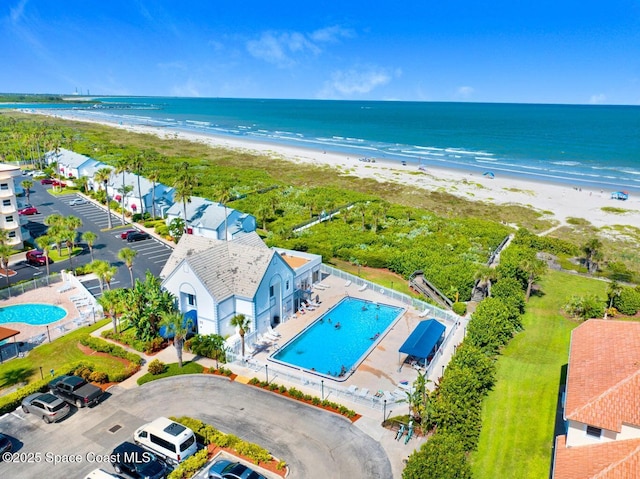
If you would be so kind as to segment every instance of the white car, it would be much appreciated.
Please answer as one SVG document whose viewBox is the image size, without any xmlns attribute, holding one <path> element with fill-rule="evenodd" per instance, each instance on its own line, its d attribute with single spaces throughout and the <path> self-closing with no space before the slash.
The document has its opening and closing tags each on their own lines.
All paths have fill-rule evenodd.
<svg viewBox="0 0 640 479">
<path fill-rule="evenodd" d="M 74 198 L 69 204 L 70 206 L 74 206 L 86 204 L 88 203 L 88 200 L 87 200 L 83 198 Z"/>
</svg>

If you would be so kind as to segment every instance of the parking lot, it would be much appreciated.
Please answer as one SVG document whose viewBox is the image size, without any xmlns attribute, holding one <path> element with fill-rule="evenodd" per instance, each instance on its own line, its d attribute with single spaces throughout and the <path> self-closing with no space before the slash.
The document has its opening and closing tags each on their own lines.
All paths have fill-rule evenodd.
<svg viewBox="0 0 640 479">
<path fill-rule="evenodd" d="M 190 375 L 157 380 L 140 387 L 126 390 L 116 387 L 112 395 L 94 408 L 73 409 L 70 416 L 55 424 L 45 424 L 41 419 L 25 414 L 19 409 L 0 418 L 0 430 L 11 438 L 20 461 L 16 463 L 0 463 L 0 476 L 14 479 L 44 477 L 51 479 L 81 477 L 98 466 L 113 472 L 106 456 L 122 441 L 131 440 L 136 428 L 161 416 L 191 416 L 202 420 L 223 432 L 235 434 L 243 439 L 263 446 L 275 456 L 289 464 L 292 478 L 314 479 L 363 477 L 385 479 L 392 477 L 390 462 L 381 444 L 343 417 L 315 408 L 245 385 L 208 375 Z M 67 462 L 71 456 L 75 462 Z"/>
<path fill-rule="evenodd" d="M 122 224 L 122 217 L 111 212 L 112 229 L 104 232 L 108 227 L 108 218 L 106 208 L 91 201 L 82 204 L 70 205 L 74 200 L 83 196 L 73 193 L 57 196 L 50 195 L 46 190 L 51 186 L 44 186 L 34 182 L 29 201 L 38 210 L 38 214 L 27 216 L 28 222 L 25 226 L 31 233 L 34 238 L 45 234 L 47 227 L 44 223 L 45 218 L 51 214 L 58 213 L 64 216 L 72 215 L 80 218 L 83 224 L 78 233 L 78 243 L 84 250 L 78 255 L 73 257 L 73 266 L 76 267 L 90 262 L 91 258 L 88 246 L 80 238 L 85 231 L 91 231 L 99 236 L 93 247 L 94 259 L 107 261 L 119 269 L 111 283 L 111 287 L 127 287 L 131 284 L 129 272 L 123 261 L 118 258 L 118 253 L 121 248 L 128 247 L 136 251 L 137 255 L 133 262 L 133 277 L 143 279 L 147 270 L 157 277 L 172 252 L 172 248 L 154 237 L 142 241 L 128 242 L 120 237 L 121 232 L 135 228 L 129 223 Z M 18 273 L 11 278 L 12 282 L 31 279 L 40 275 L 46 274 L 46 267 L 29 265 L 25 262 L 11 266 Z M 70 268 L 68 258 L 50 265 L 51 273 Z M 101 293 L 98 279 L 85 282 L 88 289 L 97 296 Z"/>
</svg>

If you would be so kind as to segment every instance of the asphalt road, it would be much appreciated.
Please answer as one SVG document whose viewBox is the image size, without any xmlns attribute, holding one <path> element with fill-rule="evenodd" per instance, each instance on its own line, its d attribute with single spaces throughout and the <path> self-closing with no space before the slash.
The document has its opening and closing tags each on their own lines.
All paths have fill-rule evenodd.
<svg viewBox="0 0 640 479">
<path fill-rule="evenodd" d="M 112 471 L 110 464 L 94 461 L 95 455 L 109 454 L 116 445 L 125 440 L 131 440 L 134 429 L 160 416 L 191 416 L 202 420 L 220 430 L 265 447 L 275 456 L 289 464 L 291 479 L 362 478 L 388 479 L 392 477 L 391 465 L 383 448 L 378 443 L 344 418 L 258 389 L 213 376 L 193 375 L 158 380 L 133 389 L 116 388 L 111 396 L 94 408 L 77 410 L 57 424 L 45 424 L 42 420 L 23 413 L 20 409 L 0 418 L 0 431 L 12 437 L 17 459 L 34 461 L 30 463 L 0 463 L 0 477 L 23 478 L 45 477 L 49 479 L 80 477 L 97 467 Z M 78 462 L 53 464 L 55 454 L 62 458 L 75 457 Z"/>
<path fill-rule="evenodd" d="M 86 244 L 81 241 L 82 232 L 91 231 L 99 235 L 93 249 L 94 259 L 106 260 L 111 264 L 118 267 L 118 272 L 111 283 L 112 287 L 127 287 L 131 285 L 130 275 L 126 266 L 117 256 L 120 249 L 127 247 L 138 251 L 133 263 L 134 278 L 144 279 L 147 270 L 157 277 L 172 252 L 170 247 L 153 238 L 137 242 L 130 243 L 120 238 L 119 233 L 133 228 L 130 224 L 122 225 L 121 217 L 112 213 L 112 230 L 102 231 L 108 228 L 108 219 L 106 209 L 91 202 L 83 205 L 69 206 L 70 201 L 78 197 L 75 193 L 59 196 L 53 196 L 46 191 L 51 186 L 42 186 L 35 180 L 30 196 L 30 203 L 38 209 L 39 214 L 25 217 L 29 220 L 25 226 L 35 238 L 46 233 L 47 226 L 43 223 L 46 217 L 57 212 L 64 216 L 75 215 L 83 221 L 83 226 L 79 229 L 78 238 L 79 245 L 83 247 L 83 251 L 72 259 L 74 267 L 91 262 L 90 252 Z M 10 279 L 12 283 L 22 280 L 26 280 L 46 274 L 46 266 L 32 266 L 24 262 L 10 266 L 18 273 Z M 68 258 L 50 265 L 50 272 L 57 272 L 70 267 Z M 99 280 L 85 282 L 85 286 L 97 297 L 100 293 Z"/>
</svg>

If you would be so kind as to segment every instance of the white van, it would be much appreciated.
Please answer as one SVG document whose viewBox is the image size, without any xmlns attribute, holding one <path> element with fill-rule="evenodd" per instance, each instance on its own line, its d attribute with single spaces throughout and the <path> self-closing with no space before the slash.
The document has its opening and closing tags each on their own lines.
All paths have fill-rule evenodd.
<svg viewBox="0 0 640 479">
<path fill-rule="evenodd" d="M 192 430 L 183 425 L 164 417 L 160 417 L 155 420 L 137 429 L 134 433 L 134 442 L 156 454 L 160 457 L 173 464 L 177 464 L 197 452 L 197 445 L 195 436 Z"/>
<path fill-rule="evenodd" d="M 92 471 L 84 478 L 87 479 L 113 479 L 121 477 L 107 472 L 101 469 L 96 469 Z"/>
</svg>

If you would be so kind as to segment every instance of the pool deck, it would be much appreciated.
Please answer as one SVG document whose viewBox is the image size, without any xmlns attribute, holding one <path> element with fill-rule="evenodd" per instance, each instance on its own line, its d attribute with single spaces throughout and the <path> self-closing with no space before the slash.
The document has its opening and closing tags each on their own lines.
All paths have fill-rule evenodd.
<svg viewBox="0 0 640 479">
<path fill-rule="evenodd" d="M 90 294 L 80 287 L 74 287 L 63 292 L 59 292 L 65 283 L 59 282 L 20 294 L 0 301 L 0 307 L 30 303 L 40 303 L 58 306 L 66 310 L 66 315 L 60 320 L 44 325 L 31 325 L 26 323 L 16 322 L 0 323 L 4 327 L 16 330 L 21 332 L 15 338 L 16 343 L 22 342 L 21 352 L 25 352 L 43 342 L 55 339 L 82 325 L 78 320 L 84 311 L 82 307 L 77 306 L 71 298 L 80 295 Z M 3 360 L 15 356 L 14 338 L 10 338 L 2 347 Z"/>
</svg>

